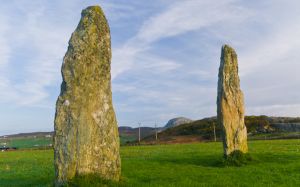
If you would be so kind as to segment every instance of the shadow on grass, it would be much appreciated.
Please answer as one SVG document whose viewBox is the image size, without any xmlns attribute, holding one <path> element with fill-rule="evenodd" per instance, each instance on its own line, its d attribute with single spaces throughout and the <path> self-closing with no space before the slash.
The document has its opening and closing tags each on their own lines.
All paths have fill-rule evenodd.
<svg viewBox="0 0 300 187">
<path fill-rule="evenodd" d="M 209 154 L 204 155 L 187 155 L 180 157 L 172 157 L 158 158 L 153 160 L 162 164 L 166 163 L 168 164 L 183 165 L 192 165 L 206 167 L 221 167 L 222 165 L 222 155 L 210 154 Z"/>
<path fill-rule="evenodd" d="M 273 154 L 267 153 L 254 153 L 250 155 L 252 155 L 256 158 L 259 159 L 260 162 L 265 163 L 276 163 L 287 164 L 300 161 L 299 160 L 299 155 L 297 154 L 294 155 L 281 153 L 282 154 L 276 153 L 271 153 Z"/>
<path fill-rule="evenodd" d="M 267 164 L 278 163 L 283 164 L 287 164 L 299 161 L 299 155 L 295 154 L 295 155 L 275 153 L 256 153 L 246 154 L 234 153 L 230 156 L 224 159 L 223 155 L 216 154 L 194 155 L 187 155 L 179 157 L 173 157 L 157 158 L 153 160 L 162 164 L 167 163 L 178 165 L 192 165 L 206 167 L 224 168 L 225 167 L 239 167 L 251 165 L 254 166 L 262 163 Z"/>
<path fill-rule="evenodd" d="M 50 178 L 44 179 L 38 179 L 34 180 L 30 177 L 26 178 L 18 179 L 20 178 L 8 179 L 1 179 L 0 184 L 1 187 L 3 186 L 12 187 L 22 187 L 35 186 L 39 186 L 52 187 L 53 185 L 53 180 L 55 179 L 48 179 Z"/>
</svg>

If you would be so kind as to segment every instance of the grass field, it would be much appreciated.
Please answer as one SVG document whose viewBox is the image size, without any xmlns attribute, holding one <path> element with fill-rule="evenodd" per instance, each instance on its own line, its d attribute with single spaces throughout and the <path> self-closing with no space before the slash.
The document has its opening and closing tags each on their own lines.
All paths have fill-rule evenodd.
<svg viewBox="0 0 300 187">
<path fill-rule="evenodd" d="M 274 140 L 270 141 L 249 141 L 250 154 L 256 159 L 246 166 L 238 167 L 225 167 L 222 163 L 222 147 L 221 143 L 204 143 L 148 146 L 126 147 L 121 147 L 122 167 L 122 181 L 117 186 L 184 186 L 300 186 L 300 140 Z M 34 151 L 0 152 L 0 186 L 51 186 L 54 177 L 53 164 L 53 150 L 37 150 Z"/>
</svg>

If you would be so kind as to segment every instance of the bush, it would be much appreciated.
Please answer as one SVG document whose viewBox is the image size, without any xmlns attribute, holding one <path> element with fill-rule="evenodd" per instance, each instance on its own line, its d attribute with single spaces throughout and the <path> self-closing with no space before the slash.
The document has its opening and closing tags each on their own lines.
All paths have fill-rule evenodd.
<svg viewBox="0 0 300 187">
<path fill-rule="evenodd" d="M 250 155 L 249 153 L 244 153 L 238 150 L 233 151 L 231 154 L 230 154 L 224 157 L 223 162 L 224 166 L 235 166 L 239 167 L 247 164 L 252 161 L 253 161 L 253 159 Z"/>
</svg>

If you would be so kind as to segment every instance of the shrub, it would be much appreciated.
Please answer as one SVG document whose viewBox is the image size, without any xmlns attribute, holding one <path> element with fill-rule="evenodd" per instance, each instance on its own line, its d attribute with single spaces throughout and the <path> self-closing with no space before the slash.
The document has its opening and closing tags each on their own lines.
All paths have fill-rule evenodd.
<svg viewBox="0 0 300 187">
<path fill-rule="evenodd" d="M 249 153 L 244 153 L 238 150 L 233 151 L 231 154 L 230 154 L 224 157 L 223 162 L 224 166 L 235 166 L 239 167 L 247 164 L 252 161 L 253 161 L 253 159 L 250 155 Z"/>
</svg>

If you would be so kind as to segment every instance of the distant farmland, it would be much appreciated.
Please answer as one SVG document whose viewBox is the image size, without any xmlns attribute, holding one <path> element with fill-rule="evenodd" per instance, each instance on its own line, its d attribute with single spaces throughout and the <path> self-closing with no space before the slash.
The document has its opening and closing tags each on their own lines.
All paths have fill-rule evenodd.
<svg viewBox="0 0 300 187">
<path fill-rule="evenodd" d="M 44 148 L 51 147 L 53 143 L 53 139 L 51 134 L 50 136 L 50 133 L 46 133 L 45 135 L 24 135 L 14 136 L 3 138 L 0 139 L 0 146 L 2 147 L 6 146 L 7 147 L 15 147 L 19 149 L 38 148 Z"/>
<path fill-rule="evenodd" d="M 221 128 L 217 126 L 217 121 L 215 116 L 210 118 L 206 118 L 177 126 L 176 127 L 168 128 L 162 131 L 162 127 L 158 129 L 158 140 L 155 139 L 155 135 L 156 129 L 149 127 L 141 127 L 140 131 L 141 133 L 141 144 L 166 144 L 179 143 L 202 142 L 207 142 L 214 141 L 214 130 L 216 135 L 216 138 L 219 142 L 221 139 L 220 134 Z M 260 140 L 283 139 L 300 139 L 300 118 L 286 117 L 251 116 L 246 116 L 245 121 L 247 128 L 249 140 Z M 37 132 L 33 133 L 24 133 L 7 136 L 6 138 L 0 137 L 0 148 L 6 143 L 6 146 L 17 147 L 18 149 L 29 148 L 47 148 L 52 146 L 53 132 Z M 139 132 L 138 128 L 134 128 L 125 126 L 121 126 L 119 129 L 120 141 L 121 145 L 134 145 L 138 143 L 138 138 Z"/>
</svg>

